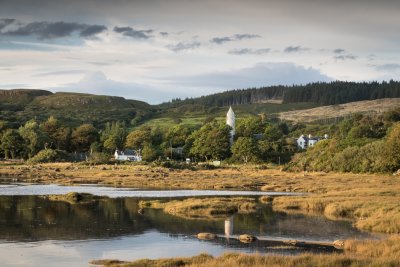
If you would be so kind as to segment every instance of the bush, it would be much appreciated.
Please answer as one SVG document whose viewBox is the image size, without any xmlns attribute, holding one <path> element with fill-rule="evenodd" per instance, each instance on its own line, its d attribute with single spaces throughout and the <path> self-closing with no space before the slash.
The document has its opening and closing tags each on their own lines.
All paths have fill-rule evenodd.
<svg viewBox="0 0 400 267">
<path fill-rule="evenodd" d="M 66 152 L 62 150 L 45 149 L 40 151 L 35 155 L 35 156 L 28 160 L 28 163 L 32 163 L 33 164 L 38 163 L 57 162 L 69 161 L 69 157 Z"/>
<path fill-rule="evenodd" d="M 88 159 L 88 162 L 92 164 L 108 164 L 112 161 L 109 154 L 100 152 L 95 152 L 91 154 Z"/>
</svg>

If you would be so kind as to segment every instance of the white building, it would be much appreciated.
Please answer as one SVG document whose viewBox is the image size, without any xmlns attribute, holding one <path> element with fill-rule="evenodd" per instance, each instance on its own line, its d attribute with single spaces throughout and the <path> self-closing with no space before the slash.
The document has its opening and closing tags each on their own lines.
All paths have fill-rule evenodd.
<svg viewBox="0 0 400 267">
<path fill-rule="evenodd" d="M 122 161 L 141 161 L 142 159 L 141 155 L 138 153 L 132 150 L 127 150 L 123 151 L 119 150 L 116 150 L 114 154 L 114 158 L 117 160 Z"/>
<path fill-rule="evenodd" d="M 306 148 L 315 146 L 315 144 L 321 140 L 326 139 L 328 139 L 328 135 L 326 134 L 325 133 L 324 137 L 314 137 L 310 135 L 308 135 L 308 137 L 304 135 L 301 135 L 297 140 L 297 145 L 302 149 L 306 149 Z"/>
<path fill-rule="evenodd" d="M 230 143 L 232 146 L 235 133 L 235 115 L 233 111 L 232 107 L 230 107 L 227 113 L 226 120 L 226 124 L 232 128 L 230 132 Z"/>
</svg>

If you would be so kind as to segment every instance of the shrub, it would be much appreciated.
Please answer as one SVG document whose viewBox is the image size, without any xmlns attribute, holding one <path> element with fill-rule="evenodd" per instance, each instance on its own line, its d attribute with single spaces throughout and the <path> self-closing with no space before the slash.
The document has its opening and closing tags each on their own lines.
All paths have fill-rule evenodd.
<svg viewBox="0 0 400 267">
<path fill-rule="evenodd" d="M 28 163 L 32 163 L 33 164 L 38 163 L 57 162 L 63 161 L 67 161 L 69 160 L 69 156 L 68 155 L 65 151 L 61 150 L 45 149 L 40 151 L 35 155 L 35 156 L 28 160 Z"/>
</svg>

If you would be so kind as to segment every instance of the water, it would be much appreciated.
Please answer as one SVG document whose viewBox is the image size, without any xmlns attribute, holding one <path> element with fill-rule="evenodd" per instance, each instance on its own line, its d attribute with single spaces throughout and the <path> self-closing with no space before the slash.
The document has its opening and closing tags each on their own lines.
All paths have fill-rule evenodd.
<svg viewBox="0 0 400 267">
<path fill-rule="evenodd" d="M 63 186 L 52 184 L 48 185 L 36 184 L 6 184 L 0 185 L 0 195 L 38 195 L 61 194 L 65 194 L 69 192 L 89 193 L 94 195 L 103 196 L 107 196 L 112 198 L 123 197 L 159 198 L 172 197 L 184 197 L 207 196 L 249 196 L 272 195 L 303 195 L 300 193 L 278 192 L 245 191 L 202 190 L 143 190 L 122 188 L 104 187 L 92 185 Z"/>
<path fill-rule="evenodd" d="M 3 185 L 0 189 L 0 254 L 1 266 L 88 266 L 88 262 L 93 259 L 112 258 L 123 260 L 132 260 L 142 258 L 153 258 L 197 255 L 203 252 L 217 256 L 227 251 L 290 254 L 305 252 L 326 253 L 330 251 L 316 248 L 308 249 L 304 248 L 284 249 L 262 240 L 251 244 L 243 244 L 233 239 L 221 238 L 211 241 L 200 241 L 193 236 L 200 232 L 210 232 L 222 235 L 235 235 L 247 233 L 273 240 L 290 239 L 324 241 L 353 237 L 365 238 L 370 236 L 355 229 L 347 221 L 332 221 L 316 216 L 291 215 L 273 211 L 267 205 L 255 214 L 237 214 L 232 217 L 215 220 L 201 220 L 185 219 L 167 214 L 161 210 L 145 209 L 143 214 L 139 213 L 139 200 L 144 197 L 165 197 L 180 194 L 180 196 L 194 196 L 193 190 L 184 195 L 185 190 L 173 191 L 145 191 L 89 186 L 71 187 L 35 185 Z M 89 189 L 101 194 L 106 193 L 113 198 L 106 198 L 87 203 L 75 204 L 58 201 L 50 201 L 33 193 L 41 192 L 45 189 L 50 190 L 45 193 L 52 194 Z M 136 197 L 116 197 L 120 194 L 133 194 L 140 192 Z M 6 195 L 9 190 L 20 194 Z M 200 194 L 209 191 L 195 191 Z"/>
</svg>

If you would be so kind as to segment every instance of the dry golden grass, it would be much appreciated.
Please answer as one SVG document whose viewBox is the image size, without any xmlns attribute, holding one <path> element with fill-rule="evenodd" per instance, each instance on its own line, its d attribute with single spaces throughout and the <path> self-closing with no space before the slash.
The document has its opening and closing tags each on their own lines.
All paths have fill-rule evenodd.
<svg viewBox="0 0 400 267">
<path fill-rule="evenodd" d="M 235 213 L 251 213 L 257 211 L 257 204 L 253 198 L 239 197 L 234 198 L 220 197 L 213 197 L 209 198 L 190 198 L 182 200 L 163 201 L 159 200 L 142 200 L 139 206 L 149 208 L 162 209 L 167 213 L 184 218 L 193 219 L 211 219 L 222 218 Z"/>
<path fill-rule="evenodd" d="M 370 266 L 378 267 L 385 266 L 400 266 L 400 236 L 396 235 L 382 241 L 362 241 L 350 240 L 345 242 L 345 249 L 343 254 L 304 254 L 297 256 L 280 256 L 253 254 L 226 253 L 218 257 L 214 257 L 204 254 L 189 258 L 177 258 L 153 260 L 144 259 L 132 262 L 125 262 L 121 263 L 115 262 L 91 262 L 94 263 L 102 263 L 106 266 L 141 267 L 149 267 L 153 266 L 158 267 L 175 267 L 179 266 L 196 267 L 259 267 L 263 266 L 288 267 L 322 266 L 343 267 L 355 266 L 359 267 Z"/>
<path fill-rule="evenodd" d="M 309 122 L 323 119 L 341 117 L 347 116 L 356 113 L 365 113 L 367 112 L 380 113 L 396 108 L 400 105 L 400 98 L 390 98 L 386 99 L 382 99 L 363 101 L 351 102 L 351 103 L 335 105 L 326 106 L 303 110 L 299 110 L 293 111 L 283 112 L 279 114 L 279 118 L 285 120 L 300 122 Z"/>
</svg>

